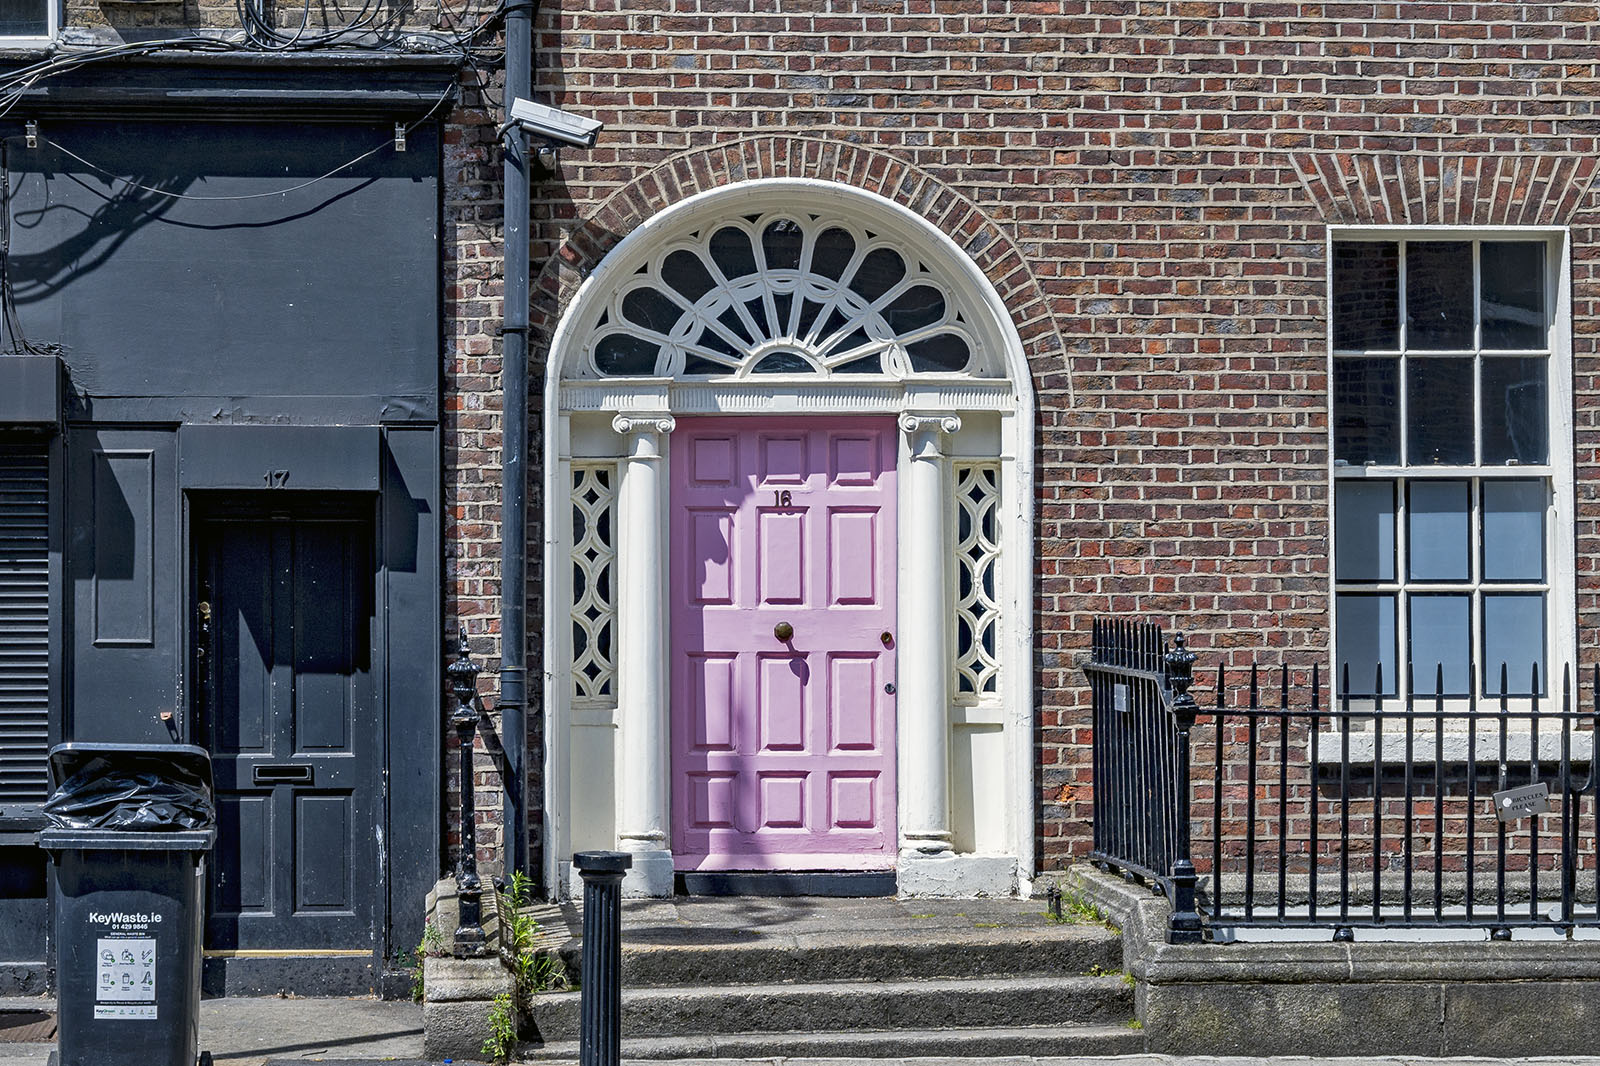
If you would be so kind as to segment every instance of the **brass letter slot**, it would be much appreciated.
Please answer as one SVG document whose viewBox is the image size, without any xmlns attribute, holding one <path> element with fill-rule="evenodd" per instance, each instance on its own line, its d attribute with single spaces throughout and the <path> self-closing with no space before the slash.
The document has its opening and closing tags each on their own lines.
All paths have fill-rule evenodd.
<svg viewBox="0 0 1600 1066">
<path fill-rule="evenodd" d="M 272 764 L 253 766 L 252 780 L 255 785 L 286 783 L 313 784 L 313 766 L 306 764 Z"/>
</svg>

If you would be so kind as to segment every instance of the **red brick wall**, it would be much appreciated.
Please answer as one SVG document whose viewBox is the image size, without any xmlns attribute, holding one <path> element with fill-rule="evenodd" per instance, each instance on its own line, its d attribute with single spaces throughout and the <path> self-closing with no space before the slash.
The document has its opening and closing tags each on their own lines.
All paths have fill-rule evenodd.
<svg viewBox="0 0 1600 1066">
<path fill-rule="evenodd" d="M 1038 423 L 1037 739 L 1044 866 L 1057 867 L 1088 846 L 1087 694 L 1073 661 L 1097 612 L 1135 612 L 1191 632 L 1204 664 L 1260 656 L 1302 665 L 1327 656 L 1328 584 L 1324 227 L 1328 222 L 1574 225 L 1580 609 L 1585 636 L 1596 611 L 1595 421 L 1586 401 L 1595 389 L 1593 201 L 1597 10 L 1586 4 L 1267 3 L 1106 0 L 841 0 L 835 3 L 564 0 L 539 12 L 539 97 L 607 123 L 594 151 L 565 151 L 559 171 L 536 190 L 535 253 L 548 258 L 533 313 L 546 338 L 582 272 L 643 219 L 697 191 L 745 178 L 799 174 L 858 184 L 912 205 L 949 231 L 987 273 L 1016 318 L 1035 377 Z M 457 562 L 455 594 L 463 611 L 490 611 L 493 592 L 468 555 Z M 458 523 L 494 517 L 477 509 L 463 461 L 451 510 Z M 453 260 L 464 306 L 470 254 Z"/>
</svg>

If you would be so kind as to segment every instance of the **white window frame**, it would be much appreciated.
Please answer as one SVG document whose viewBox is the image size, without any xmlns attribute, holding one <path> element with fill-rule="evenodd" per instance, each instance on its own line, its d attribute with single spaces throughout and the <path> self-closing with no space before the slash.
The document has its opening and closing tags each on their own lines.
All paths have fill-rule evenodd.
<svg viewBox="0 0 1600 1066">
<path fill-rule="evenodd" d="M 62 0 L 46 0 L 46 33 L 42 35 L 0 35 L 0 49 L 24 49 L 49 46 L 55 41 L 62 29 Z"/>
<path fill-rule="evenodd" d="M 1337 641 L 1339 584 L 1335 578 L 1336 482 L 1366 478 L 1402 483 L 1417 480 L 1464 480 L 1470 482 L 1494 479 L 1548 480 L 1553 498 L 1545 530 L 1548 592 L 1546 600 L 1546 670 L 1540 707 L 1559 707 L 1563 674 L 1576 664 L 1576 583 L 1571 258 L 1571 238 L 1567 228 L 1446 226 L 1414 227 L 1328 226 L 1325 251 L 1327 310 L 1324 322 L 1328 381 L 1329 534 L 1328 556 L 1330 692 L 1337 708 L 1342 705 Z M 1339 243 L 1410 241 L 1543 241 L 1547 246 L 1547 304 L 1550 322 L 1547 386 L 1548 463 L 1508 467 L 1403 465 L 1350 467 L 1335 458 L 1334 246 Z M 1408 695 L 1409 654 L 1406 611 L 1396 591 L 1396 697 L 1385 697 L 1385 703 L 1403 707 Z M 1396 506 L 1396 588 L 1404 588 L 1404 489 L 1402 484 Z M 1471 663 L 1472 683 L 1480 709 L 1498 704 L 1499 696 L 1486 697 L 1482 663 Z M 1476 490 L 1469 518 L 1475 538 L 1482 518 Z M 1417 678 L 1417 699 L 1432 707 L 1427 679 Z M 1468 701 L 1445 699 L 1445 713 L 1465 710 Z M 1532 704 L 1527 696 L 1511 696 L 1513 708 L 1524 711 Z M 1370 710 L 1373 700 L 1351 698 L 1353 710 Z M 1404 317 L 1404 267 L 1401 261 L 1399 314 Z M 1471 622 L 1475 655 L 1481 621 L 1474 616 Z M 1404 399 L 1397 417 L 1404 433 Z M 1473 292 L 1475 310 L 1480 294 Z"/>
</svg>

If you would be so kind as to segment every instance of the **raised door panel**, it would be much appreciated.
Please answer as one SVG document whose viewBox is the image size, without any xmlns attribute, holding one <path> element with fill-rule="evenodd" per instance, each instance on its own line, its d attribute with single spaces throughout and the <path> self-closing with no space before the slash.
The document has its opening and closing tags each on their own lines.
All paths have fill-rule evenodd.
<svg viewBox="0 0 1600 1066">
<path fill-rule="evenodd" d="M 173 431 L 71 427 L 67 434 L 68 470 L 66 570 L 72 591 L 68 646 L 70 672 L 67 737 L 112 742 L 162 743 L 170 740 L 160 712 L 179 712 L 180 636 L 178 608 L 183 570 L 177 532 L 176 435 Z"/>
</svg>

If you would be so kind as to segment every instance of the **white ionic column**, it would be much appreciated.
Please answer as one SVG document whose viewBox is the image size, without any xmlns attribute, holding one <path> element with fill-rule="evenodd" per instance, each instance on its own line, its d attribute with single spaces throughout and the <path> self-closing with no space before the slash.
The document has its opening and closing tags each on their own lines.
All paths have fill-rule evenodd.
<svg viewBox="0 0 1600 1066">
<path fill-rule="evenodd" d="M 956 416 L 902 413 L 898 425 L 908 438 L 909 462 L 900 495 L 899 531 L 900 553 L 897 725 L 903 755 L 899 769 L 903 802 L 899 820 L 902 873 L 908 860 L 943 857 L 952 854 L 949 801 L 949 657 L 946 561 L 949 551 L 946 524 L 946 483 L 942 436 L 960 431 L 961 421 Z"/>
<path fill-rule="evenodd" d="M 671 896 L 673 888 L 673 866 L 669 832 L 670 760 L 665 588 L 669 573 L 663 549 L 662 532 L 666 501 L 661 440 L 675 428 L 674 418 L 664 414 L 620 414 L 613 419 L 612 428 L 627 439 L 627 456 L 622 465 L 617 508 L 617 635 L 618 735 L 616 749 L 618 847 L 633 854 L 633 863 L 624 880 L 623 892 L 633 896 Z"/>
</svg>

